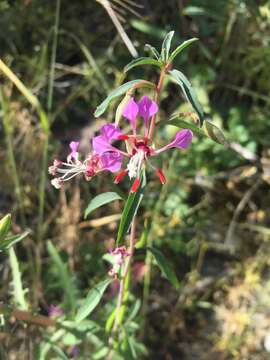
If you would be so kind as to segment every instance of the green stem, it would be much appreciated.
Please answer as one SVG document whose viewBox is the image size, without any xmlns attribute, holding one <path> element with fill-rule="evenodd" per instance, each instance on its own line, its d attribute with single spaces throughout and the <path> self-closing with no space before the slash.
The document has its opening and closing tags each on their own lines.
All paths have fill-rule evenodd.
<svg viewBox="0 0 270 360">
<path fill-rule="evenodd" d="M 129 279 L 130 269 L 133 257 L 135 247 L 136 239 L 135 240 L 136 234 L 136 219 L 134 216 L 131 226 L 130 238 L 129 255 L 125 264 L 125 265 L 122 277 L 120 281 L 120 285 L 116 309 L 115 318 L 113 329 L 113 334 L 116 334 L 123 321 L 124 309 L 123 301 L 127 298 L 128 294 L 129 284 Z"/>
<path fill-rule="evenodd" d="M 150 291 L 151 281 L 152 258 L 152 254 L 147 250 L 145 262 L 146 263 L 147 271 L 144 277 L 143 298 L 142 311 L 141 336 L 143 338 L 146 328 L 146 318 L 148 307 Z M 152 219 L 148 235 L 147 236 L 146 243 L 147 247 L 152 245 L 154 237 L 153 225 L 157 223 L 157 219 L 159 218 L 159 214 L 164 205 L 164 202 L 169 189 L 168 190 L 168 186 L 162 186 L 161 189 L 159 198 L 153 210 L 152 215 Z M 167 178 L 169 183 L 170 176 L 173 172 L 174 162 L 176 158 L 177 154 L 175 151 L 169 161 L 168 174 Z"/>
</svg>

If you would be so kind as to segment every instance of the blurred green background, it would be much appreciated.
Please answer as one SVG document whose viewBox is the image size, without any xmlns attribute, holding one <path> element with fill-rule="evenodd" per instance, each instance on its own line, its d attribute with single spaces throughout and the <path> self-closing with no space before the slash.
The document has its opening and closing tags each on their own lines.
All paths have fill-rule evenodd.
<svg viewBox="0 0 270 360">
<path fill-rule="evenodd" d="M 99 210 L 89 219 L 83 220 L 83 209 L 95 194 L 113 189 L 122 192 L 128 190 L 125 183 L 118 189 L 106 178 L 96 178 L 92 182 L 74 181 L 58 192 L 51 187 L 46 171 L 46 183 L 40 183 L 44 169 L 44 159 L 63 158 L 67 155 L 67 144 L 74 139 L 82 139 L 82 146 L 86 148 L 92 135 L 106 121 L 113 121 L 117 100 L 99 120 L 93 117 L 94 110 L 110 90 L 128 80 L 142 78 L 156 82 L 158 74 L 150 67 L 135 69 L 126 76 L 122 69 L 132 58 L 132 54 L 146 55 L 143 45 L 147 43 L 159 48 L 165 34 L 171 30 L 176 31 L 172 47 L 189 38 L 198 37 L 199 41 L 194 44 L 177 59 L 175 66 L 186 74 L 196 91 L 207 118 L 223 129 L 231 144 L 229 148 L 195 136 L 191 149 L 184 154 L 175 152 L 163 156 L 162 163 L 168 174 L 168 184 L 161 189 L 157 180 L 151 175 L 143 205 L 146 217 L 151 222 L 150 238 L 171 261 L 182 284 L 180 291 L 173 289 L 154 266 L 151 272 L 151 282 L 144 318 L 144 331 L 139 327 L 136 331 L 148 353 L 137 358 L 158 359 L 236 359 L 269 359 L 270 320 L 269 313 L 270 299 L 269 262 L 270 218 L 269 214 L 270 154 L 270 1 L 250 0 L 169 0 L 103 1 L 85 0 L 75 1 L 61 0 L 58 24 L 55 28 L 56 1 L 26 0 L 0 1 L 0 57 L 37 97 L 48 115 L 50 130 L 48 139 L 35 110 L 4 75 L 0 74 L 1 94 L 0 213 L 13 213 L 13 233 L 29 228 L 32 234 L 16 247 L 29 309 L 46 314 L 49 304 L 59 304 L 65 309 L 61 279 L 46 247 L 47 239 L 52 241 L 72 275 L 75 291 L 82 296 L 108 270 L 102 256 L 114 239 L 122 204 L 115 203 Z M 1 346 L 2 359 L 38 359 L 34 349 L 44 336 L 44 332 L 28 326 L 6 324 L 7 337 Z M 167 84 L 162 96 L 161 115 L 164 120 L 174 111 L 189 111 L 190 107 L 179 95 L 179 89 L 173 84 Z M 3 303 L 14 302 L 10 285 L 11 277 L 6 256 L 1 254 L 1 275 L 0 298 Z M 145 284 L 139 271 L 131 291 L 139 298 L 145 295 Z M 176 128 L 160 127 L 160 141 L 171 138 Z M 78 350 L 82 359 L 90 359 L 86 345 Z M 106 308 L 95 316 L 101 323 L 106 316 Z M 142 270 L 144 254 L 138 254 L 136 260 Z M 144 218 L 141 210 L 139 228 L 143 230 Z M 50 73 L 55 48 L 54 74 Z M 42 190 L 44 195 L 44 214 L 42 207 Z M 69 352 L 68 344 L 61 347 Z"/>
</svg>

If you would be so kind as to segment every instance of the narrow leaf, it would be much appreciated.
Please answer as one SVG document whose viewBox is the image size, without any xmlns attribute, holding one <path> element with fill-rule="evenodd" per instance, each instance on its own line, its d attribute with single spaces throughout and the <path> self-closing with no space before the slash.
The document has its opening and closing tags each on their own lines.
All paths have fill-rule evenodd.
<svg viewBox="0 0 270 360">
<path fill-rule="evenodd" d="M 204 124 L 204 129 L 207 134 L 211 139 L 220 144 L 224 145 L 228 145 L 228 142 L 223 133 L 217 126 L 212 123 L 208 121 L 205 121 Z"/>
<path fill-rule="evenodd" d="M 107 192 L 97 195 L 96 197 L 91 200 L 86 209 L 84 214 L 84 218 L 86 218 L 91 212 L 100 207 L 106 204 L 116 200 L 123 200 L 121 196 L 118 194 L 114 192 Z"/>
<path fill-rule="evenodd" d="M 29 232 L 24 232 L 24 233 L 8 237 L 3 241 L 1 241 L 0 246 L 0 252 L 6 250 L 7 250 L 16 243 L 22 240 L 27 236 L 29 235 Z"/>
<path fill-rule="evenodd" d="M 0 221 L 0 242 L 1 244 L 3 240 L 4 241 L 10 229 L 11 225 L 11 216 L 10 214 L 6 214 Z"/>
<path fill-rule="evenodd" d="M 97 107 L 95 113 L 94 112 L 95 117 L 98 117 L 102 115 L 105 111 L 110 103 L 113 99 L 126 93 L 127 91 L 140 84 L 141 87 L 154 87 L 153 83 L 144 80 L 138 79 L 137 80 L 133 80 L 126 83 L 117 88 L 110 93 L 109 94 L 105 100 Z"/>
<path fill-rule="evenodd" d="M 171 63 L 176 57 L 177 56 L 187 47 L 189 46 L 194 42 L 198 40 L 198 38 L 194 38 L 190 39 L 186 41 L 185 41 L 174 50 L 169 57 L 169 58 L 168 62 Z"/>
<path fill-rule="evenodd" d="M 13 293 L 14 300 L 19 308 L 19 309 L 26 310 L 28 309 L 28 305 L 26 301 L 24 296 L 25 292 L 23 288 L 20 269 L 19 267 L 19 263 L 15 252 L 13 248 L 9 248 L 9 258 L 12 275 L 12 279 Z"/>
<path fill-rule="evenodd" d="M 130 63 L 125 66 L 124 71 L 127 72 L 131 69 L 137 66 L 146 65 L 152 65 L 156 66 L 160 68 L 162 67 L 162 63 L 159 61 L 158 60 L 147 57 L 142 57 L 135 59 L 130 62 Z"/>
<path fill-rule="evenodd" d="M 129 229 L 134 216 L 136 215 L 138 209 L 143 197 L 144 190 L 146 183 L 146 179 L 145 174 L 144 172 L 141 176 L 140 180 L 140 184 L 137 191 L 134 193 L 129 193 L 128 199 L 126 201 L 124 209 L 122 215 L 118 230 L 117 238 L 116 242 L 116 246 L 118 246 L 121 241 L 128 231 Z"/>
<path fill-rule="evenodd" d="M 106 279 L 98 284 L 92 289 L 89 292 L 82 305 L 79 309 L 76 316 L 75 321 L 79 322 L 85 319 L 96 307 L 99 303 L 106 289 L 110 283 L 111 283 L 112 279 Z"/>
<path fill-rule="evenodd" d="M 168 125 L 173 125 L 180 128 L 184 128 L 192 130 L 192 131 L 198 135 L 203 136 L 208 136 L 203 130 L 193 123 L 183 119 L 175 117 L 172 117 L 170 121 L 169 119 Z"/>
<path fill-rule="evenodd" d="M 165 37 L 162 44 L 161 59 L 162 61 L 166 63 L 169 57 L 169 53 L 171 45 L 171 42 L 174 35 L 174 31 L 170 31 Z"/>
<path fill-rule="evenodd" d="M 203 124 L 204 116 L 203 110 L 202 107 L 197 98 L 197 96 L 191 85 L 189 81 L 183 73 L 177 70 L 171 70 L 173 71 L 169 71 L 169 72 L 172 77 L 181 88 L 186 98 L 197 113 L 199 117 L 201 125 Z"/>
<path fill-rule="evenodd" d="M 164 275 L 171 283 L 176 289 L 178 289 L 180 285 L 176 275 L 171 265 L 167 260 L 160 250 L 157 249 L 153 247 L 148 247 L 147 249 L 151 252 L 155 259 L 157 263 L 157 264 Z"/>
<path fill-rule="evenodd" d="M 160 56 L 158 52 L 155 48 L 156 47 L 151 46 L 150 44 L 146 44 L 145 47 L 145 49 L 149 50 L 149 52 L 151 52 L 154 57 L 158 60 Z"/>
</svg>

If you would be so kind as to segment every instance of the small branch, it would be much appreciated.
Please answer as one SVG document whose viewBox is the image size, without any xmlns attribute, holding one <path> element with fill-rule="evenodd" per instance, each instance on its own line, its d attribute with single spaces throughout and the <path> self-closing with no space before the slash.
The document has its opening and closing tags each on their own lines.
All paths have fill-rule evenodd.
<svg viewBox="0 0 270 360">
<path fill-rule="evenodd" d="M 138 57 L 138 55 L 137 51 L 126 33 L 123 27 L 116 14 L 112 8 L 111 5 L 108 0 L 95 0 L 102 5 L 110 17 L 120 36 L 131 54 L 134 58 Z"/>
<path fill-rule="evenodd" d="M 235 210 L 231 221 L 225 238 L 225 245 L 233 245 L 233 235 L 240 215 L 249 201 L 252 196 L 257 189 L 262 183 L 262 179 L 260 177 L 246 193 L 245 193 L 243 197 L 238 204 Z"/>
<path fill-rule="evenodd" d="M 43 327 L 51 327 L 49 326 L 56 327 L 58 323 L 54 320 L 46 316 L 40 315 L 34 315 L 27 311 L 17 309 L 11 310 L 8 306 L 4 305 L 0 305 L 0 314 L 8 315 L 11 319 L 13 318 L 19 321 L 23 321 L 27 323 Z"/>
</svg>

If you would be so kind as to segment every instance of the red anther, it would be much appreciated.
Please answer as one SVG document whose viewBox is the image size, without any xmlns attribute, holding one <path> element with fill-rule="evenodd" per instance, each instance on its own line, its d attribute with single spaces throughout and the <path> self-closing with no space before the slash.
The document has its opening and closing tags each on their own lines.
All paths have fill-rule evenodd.
<svg viewBox="0 0 270 360">
<path fill-rule="evenodd" d="M 161 183 L 164 184 L 166 183 L 166 178 L 163 172 L 159 169 L 157 169 L 156 172 L 156 174 L 159 178 Z"/>
<path fill-rule="evenodd" d="M 129 136 L 127 135 L 119 135 L 117 139 L 120 140 L 128 140 L 129 138 Z"/>
<path fill-rule="evenodd" d="M 114 183 L 117 184 L 118 184 L 127 173 L 128 171 L 126 170 L 124 170 L 119 173 L 117 175 L 114 180 Z"/>
<path fill-rule="evenodd" d="M 140 179 L 138 178 L 137 177 L 134 181 L 130 190 L 131 193 L 135 193 L 136 192 L 138 188 L 140 183 Z"/>
</svg>

